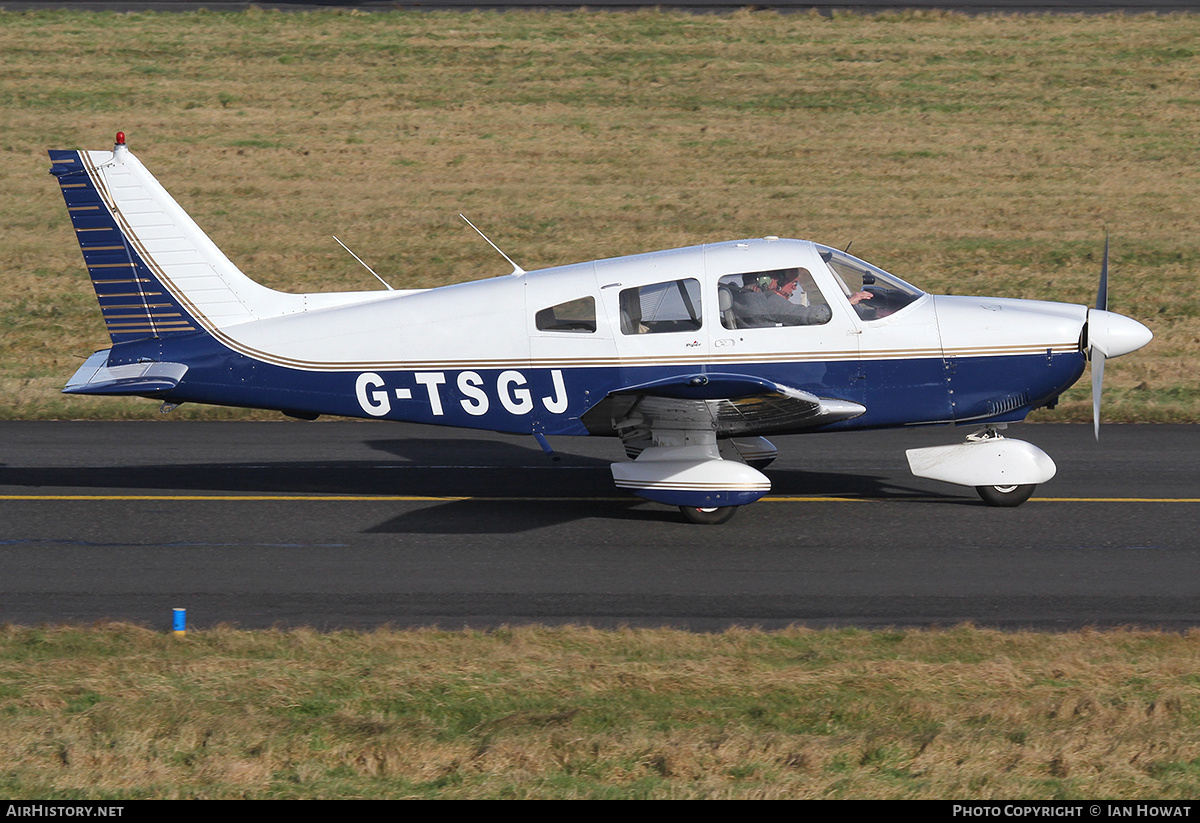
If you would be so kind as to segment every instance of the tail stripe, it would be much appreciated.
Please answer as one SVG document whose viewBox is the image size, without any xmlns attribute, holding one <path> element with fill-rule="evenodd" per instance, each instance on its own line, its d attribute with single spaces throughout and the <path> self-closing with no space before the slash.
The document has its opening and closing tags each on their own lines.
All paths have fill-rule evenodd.
<svg viewBox="0 0 1200 823">
<path fill-rule="evenodd" d="M 152 271 L 141 254 L 131 246 L 120 226 L 110 198 L 97 185 L 101 175 L 87 173 L 81 153 L 73 151 L 51 151 L 52 173 L 57 176 L 110 337 L 114 343 L 196 331 L 200 326 L 180 302 L 172 297 Z M 122 270 L 132 276 L 120 277 Z"/>
<path fill-rule="evenodd" d="M 253 321 L 397 297 L 400 293 L 384 291 L 302 294 L 281 293 L 251 280 L 230 261 L 122 142 L 109 151 L 50 150 L 51 173 L 60 185 L 110 336 L 117 343 L 173 334 L 206 332 L 236 352 L 277 364 L 324 370 L 342 370 L 337 366 L 318 361 L 296 361 L 246 345 L 233 328 Z"/>
</svg>

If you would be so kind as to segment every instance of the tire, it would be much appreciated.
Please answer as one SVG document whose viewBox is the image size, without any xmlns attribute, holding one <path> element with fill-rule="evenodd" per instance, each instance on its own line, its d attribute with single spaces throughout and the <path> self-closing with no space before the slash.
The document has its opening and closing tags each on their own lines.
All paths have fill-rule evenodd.
<svg viewBox="0 0 1200 823">
<path fill-rule="evenodd" d="M 680 506 L 680 510 L 688 521 L 695 524 L 708 525 L 719 525 L 727 522 L 733 517 L 737 510 L 738 506 L 732 506 L 712 508 L 703 508 Z"/>
<path fill-rule="evenodd" d="M 1021 505 L 1029 499 L 1036 488 L 1036 484 L 1025 484 L 1021 485 L 997 486 L 976 486 L 976 491 L 987 505 L 995 507 L 1015 507 Z"/>
</svg>

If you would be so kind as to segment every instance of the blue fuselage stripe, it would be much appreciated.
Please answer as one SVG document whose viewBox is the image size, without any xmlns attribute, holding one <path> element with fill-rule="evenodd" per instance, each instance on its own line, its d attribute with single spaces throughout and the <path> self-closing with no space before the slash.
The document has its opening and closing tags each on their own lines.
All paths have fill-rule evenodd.
<svg viewBox="0 0 1200 823">
<path fill-rule="evenodd" d="M 210 335 L 202 332 L 116 344 L 109 359 L 110 366 L 147 360 L 187 363 L 187 375 L 169 395 L 155 395 L 174 402 L 195 402 L 415 422 L 518 433 L 587 434 L 580 417 L 608 395 L 625 387 L 697 372 L 697 366 L 583 367 L 484 369 L 310 371 L 275 365 L 232 351 Z M 845 430 L 972 420 L 1014 421 L 1056 397 L 1081 376 L 1086 362 L 1081 352 L 1033 355 L 783 363 L 720 364 L 719 371 L 763 379 L 827 398 L 857 402 L 868 409 L 862 416 L 828 425 L 827 429 Z"/>
</svg>

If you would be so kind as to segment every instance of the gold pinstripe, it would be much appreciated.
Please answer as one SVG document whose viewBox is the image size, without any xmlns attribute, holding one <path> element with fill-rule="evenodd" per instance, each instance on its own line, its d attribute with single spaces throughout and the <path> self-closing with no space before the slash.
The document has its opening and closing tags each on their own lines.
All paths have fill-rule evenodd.
<svg viewBox="0 0 1200 823">
<path fill-rule="evenodd" d="M 230 349 L 259 361 L 290 368 L 321 372 L 377 370 L 481 370 L 515 368 L 583 368 L 746 364 L 828 362 L 856 360 L 933 359 L 962 357 L 983 357 L 1078 352 L 1077 341 L 1051 343 L 961 347 L 945 350 L 933 347 L 903 349 L 778 352 L 746 354 L 664 355 L 478 360 L 314 361 L 265 352 L 243 343 L 222 332 L 171 279 L 145 247 L 116 205 L 99 171 L 86 152 L 81 152 L 85 167 L 101 198 L 130 244 L 171 295 L 191 316 L 197 324 Z M 100 282 L 148 282 L 144 277 L 133 281 L 95 281 Z M 126 264 L 106 264 L 112 267 L 120 267 Z"/>
</svg>

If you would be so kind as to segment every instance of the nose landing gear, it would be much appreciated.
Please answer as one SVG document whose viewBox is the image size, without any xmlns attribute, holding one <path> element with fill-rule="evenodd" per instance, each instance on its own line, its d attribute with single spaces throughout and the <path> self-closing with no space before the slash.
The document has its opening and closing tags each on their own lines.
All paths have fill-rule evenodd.
<svg viewBox="0 0 1200 823">
<path fill-rule="evenodd" d="M 1016 507 L 1027 501 L 1031 496 L 1036 488 L 1036 484 L 1017 484 L 1010 485 L 977 486 L 976 490 L 980 497 L 987 505 L 995 507 Z"/>
<path fill-rule="evenodd" d="M 686 519 L 691 523 L 705 525 L 718 525 L 728 522 L 734 515 L 739 507 L 733 506 L 709 508 L 703 508 L 684 506 L 679 506 L 680 510 Z"/>
</svg>

